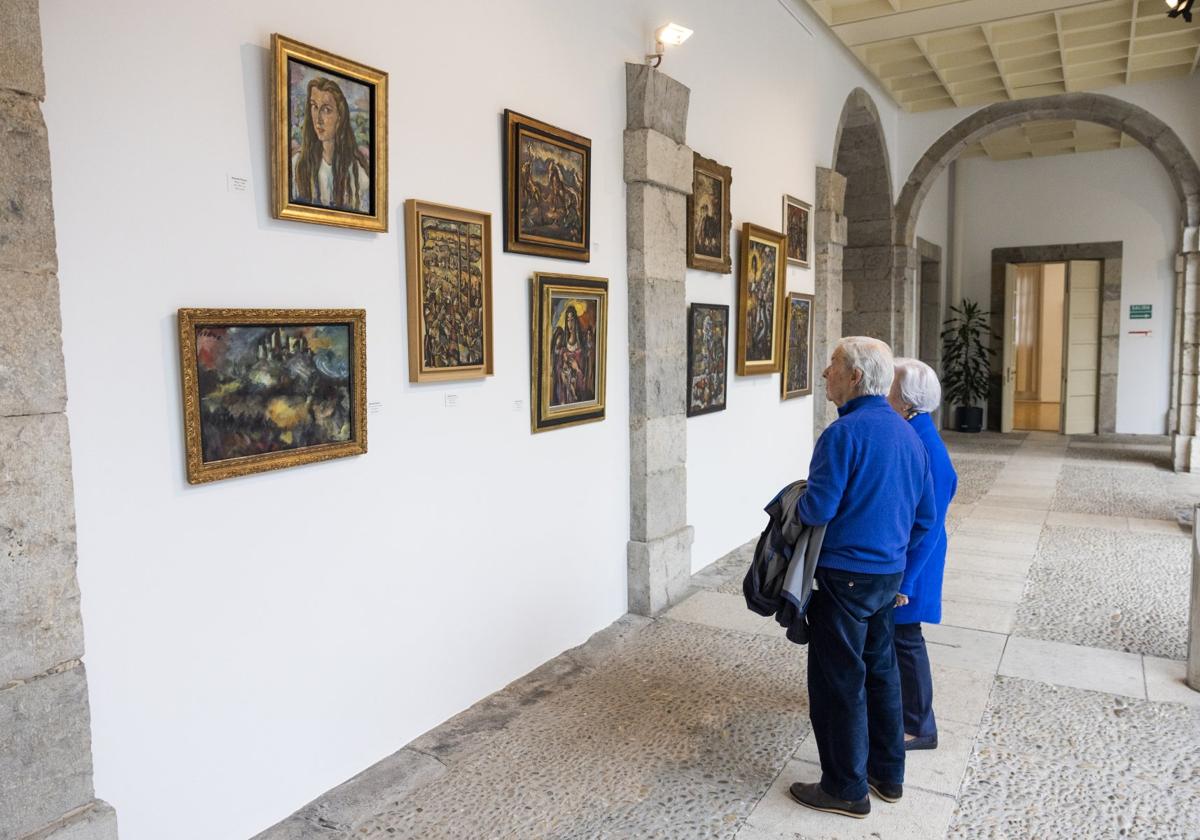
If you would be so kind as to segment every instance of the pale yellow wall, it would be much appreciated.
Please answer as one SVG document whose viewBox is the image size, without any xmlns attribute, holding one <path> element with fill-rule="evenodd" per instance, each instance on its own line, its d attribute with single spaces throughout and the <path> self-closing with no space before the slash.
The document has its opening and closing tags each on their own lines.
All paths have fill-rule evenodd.
<svg viewBox="0 0 1200 840">
<path fill-rule="evenodd" d="M 1043 265 L 1041 292 L 1041 327 L 1039 341 L 1041 360 L 1039 399 L 1044 402 L 1060 402 L 1061 391 L 1064 325 L 1063 316 L 1066 270 L 1065 263 Z"/>
</svg>

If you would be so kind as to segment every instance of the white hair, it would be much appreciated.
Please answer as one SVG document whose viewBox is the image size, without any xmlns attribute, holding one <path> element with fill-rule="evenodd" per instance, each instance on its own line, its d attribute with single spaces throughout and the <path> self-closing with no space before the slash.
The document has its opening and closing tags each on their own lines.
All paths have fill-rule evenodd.
<svg viewBox="0 0 1200 840">
<path fill-rule="evenodd" d="M 862 336 L 851 336 L 839 339 L 835 349 L 841 349 L 845 363 L 850 370 L 860 370 L 863 375 L 859 390 L 860 395 L 886 396 L 889 392 L 894 376 L 894 367 L 891 349 L 886 343 L 878 339 Z"/>
<path fill-rule="evenodd" d="M 900 357 L 895 359 L 896 378 L 901 399 L 918 412 L 931 413 L 941 405 L 941 387 L 937 375 L 929 365 L 917 359 Z"/>
</svg>

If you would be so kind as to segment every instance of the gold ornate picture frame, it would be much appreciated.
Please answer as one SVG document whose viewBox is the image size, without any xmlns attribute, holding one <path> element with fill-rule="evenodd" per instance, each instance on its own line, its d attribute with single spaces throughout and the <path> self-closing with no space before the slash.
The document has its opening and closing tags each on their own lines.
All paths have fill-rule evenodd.
<svg viewBox="0 0 1200 840">
<path fill-rule="evenodd" d="M 814 295 L 799 293 L 787 293 L 785 306 L 786 318 L 785 327 L 784 354 L 781 381 L 781 398 L 785 400 L 813 394 L 813 369 L 814 337 L 812 320 Z"/>
<path fill-rule="evenodd" d="M 364 453 L 367 449 L 365 309 L 207 309 L 185 308 L 178 311 L 181 382 L 188 482 L 196 484 Z"/>
<path fill-rule="evenodd" d="M 778 372 L 782 367 L 783 307 L 786 270 L 786 240 L 784 234 L 750 223 L 744 223 L 740 239 L 740 265 L 737 300 L 738 335 L 737 342 L 737 375 L 752 375 Z"/>
<path fill-rule="evenodd" d="M 607 299 L 608 281 L 604 278 L 537 272 L 532 278 L 531 359 L 531 431 L 536 433 L 605 419 L 606 406 Z"/>
<path fill-rule="evenodd" d="M 491 214 L 411 199 L 405 202 L 409 374 L 410 382 L 442 381 L 481 378 L 493 374 L 492 263 Z"/>
<path fill-rule="evenodd" d="M 590 252 L 591 140 L 510 110 L 503 113 L 504 161 L 504 251 L 588 262 Z"/>
<path fill-rule="evenodd" d="M 272 211 L 275 218 L 375 231 L 388 230 L 387 73 L 277 34 L 272 35 L 271 171 L 272 175 Z"/>
<path fill-rule="evenodd" d="M 727 274 L 732 272 L 731 247 L 731 209 L 730 198 L 732 179 L 731 168 L 693 152 L 693 191 L 687 198 L 687 233 L 686 260 L 689 268 Z"/>
<path fill-rule="evenodd" d="M 811 204 L 786 194 L 783 197 L 783 230 L 787 238 L 787 263 L 803 268 L 810 268 L 811 216 Z"/>
</svg>

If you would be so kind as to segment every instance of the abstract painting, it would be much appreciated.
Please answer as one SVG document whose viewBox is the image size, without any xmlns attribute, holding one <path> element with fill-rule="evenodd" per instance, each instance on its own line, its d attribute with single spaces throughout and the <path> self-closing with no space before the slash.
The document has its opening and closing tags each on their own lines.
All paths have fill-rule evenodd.
<svg viewBox="0 0 1200 840">
<path fill-rule="evenodd" d="M 731 274 L 730 237 L 731 224 L 730 193 L 732 178 L 731 169 L 694 153 L 693 162 L 693 192 L 687 199 L 687 264 L 690 268 Z"/>
<path fill-rule="evenodd" d="M 786 301 L 786 338 L 784 350 L 783 375 L 781 379 L 782 399 L 788 399 L 812 394 L 812 360 L 814 339 L 812 321 L 813 295 L 798 293 L 788 293 Z"/>
<path fill-rule="evenodd" d="M 590 182 L 591 140 L 507 109 L 504 113 L 504 151 L 505 251 L 568 259 L 586 262 L 590 260 Z"/>
<path fill-rule="evenodd" d="M 387 74 L 277 34 L 272 37 L 274 71 L 272 145 L 273 211 L 277 218 L 381 231 L 387 230 L 387 175 L 386 132 Z"/>
<path fill-rule="evenodd" d="M 689 307 L 688 328 L 688 390 L 687 417 L 724 410 L 726 406 L 727 386 L 727 364 L 729 325 L 729 307 L 725 305 L 694 303 Z"/>
<path fill-rule="evenodd" d="M 809 250 L 809 225 L 811 205 L 785 193 L 783 200 L 783 215 L 784 229 L 787 239 L 787 263 L 805 268 L 810 267 Z"/>
<path fill-rule="evenodd" d="M 786 242 L 783 234 L 746 222 L 741 233 L 741 260 L 737 302 L 738 318 L 737 374 L 746 375 L 777 372 L 781 369 L 782 359 L 781 345 L 783 292 L 785 284 Z"/>
<path fill-rule="evenodd" d="M 366 452 L 365 389 L 365 311 L 359 310 L 180 309 L 179 326 L 188 482 L 199 483 Z"/>
<path fill-rule="evenodd" d="M 492 307 L 491 214 L 408 199 L 405 204 L 409 358 L 409 380 L 413 382 L 478 378 L 493 374 L 492 347 Z"/>
<path fill-rule="evenodd" d="M 605 419 L 607 304 L 608 280 L 601 278 L 538 273 L 533 276 L 532 286 L 531 429 L 536 432 Z"/>
</svg>

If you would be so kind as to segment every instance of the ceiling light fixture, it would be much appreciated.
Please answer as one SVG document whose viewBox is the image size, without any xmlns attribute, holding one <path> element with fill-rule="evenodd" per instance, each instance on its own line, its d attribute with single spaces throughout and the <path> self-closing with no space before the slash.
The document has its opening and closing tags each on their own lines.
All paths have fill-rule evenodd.
<svg viewBox="0 0 1200 840">
<path fill-rule="evenodd" d="M 1169 8 L 1168 17 L 1174 18 L 1182 16 L 1185 22 L 1191 23 L 1193 18 L 1192 15 L 1192 10 L 1195 0 L 1166 0 L 1166 3 Z"/>
<path fill-rule="evenodd" d="M 665 51 L 666 46 L 678 46 L 683 43 L 693 34 L 693 30 L 687 28 L 673 22 L 669 22 L 656 30 L 654 34 L 655 42 L 655 53 L 646 55 L 646 63 L 656 68 L 661 64 Z M 1192 0 L 1182 0 L 1187 3 Z"/>
</svg>

